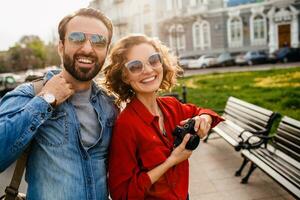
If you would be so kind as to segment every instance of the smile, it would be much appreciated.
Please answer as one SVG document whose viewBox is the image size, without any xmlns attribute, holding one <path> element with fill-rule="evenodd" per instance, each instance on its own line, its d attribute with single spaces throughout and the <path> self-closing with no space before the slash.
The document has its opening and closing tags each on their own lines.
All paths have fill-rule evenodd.
<svg viewBox="0 0 300 200">
<path fill-rule="evenodd" d="M 156 79 L 156 76 L 153 76 L 142 80 L 141 82 L 144 83 L 148 83 Z"/>
<path fill-rule="evenodd" d="M 92 64 L 93 63 L 93 59 L 92 59 L 88 57 L 80 57 L 76 59 L 78 60 L 77 61 L 84 64 Z"/>
</svg>

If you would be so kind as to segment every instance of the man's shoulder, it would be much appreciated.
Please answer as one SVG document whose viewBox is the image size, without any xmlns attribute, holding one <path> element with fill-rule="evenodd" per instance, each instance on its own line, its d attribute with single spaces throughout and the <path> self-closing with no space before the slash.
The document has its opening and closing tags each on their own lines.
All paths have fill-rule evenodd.
<svg viewBox="0 0 300 200">
<path fill-rule="evenodd" d="M 7 93 L 6 95 L 19 96 L 32 96 L 32 97 L 34 96 L 33 85 L 31 82 L 26 82 L 28 83 L 24 83 L 19 85 L 13 90 Z"/>
</svg>

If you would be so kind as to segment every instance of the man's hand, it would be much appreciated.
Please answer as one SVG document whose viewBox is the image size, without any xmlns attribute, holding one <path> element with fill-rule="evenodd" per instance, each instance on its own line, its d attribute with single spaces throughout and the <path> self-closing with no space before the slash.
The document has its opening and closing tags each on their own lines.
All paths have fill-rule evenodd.
<svg viewBox="0 0 300 200">
<path fill-rule="evenodd" d="M 194 129 L 197 134 L 201 139 L 207 136 L 208 133 L 211 127 L 212 119 L 211 115 L 203 114 L 202 115 L 193 117 L 193 118 L 195 121 Z M 190 119 L 187 119 L 180 122 L 180 125 L 184 125 Z"/>
<path fill-rule="evenodd" d="M 58 74 L 53 76 L 44 86 L 41 91 L 38 95 L 40 95 L 46 93 L 50 93 L 54 95 L 56 99 L 56 106 L 60 105 L 62 103 L 66 100 L 71 96 L 73 95 L 75 91 L 70 83 L 67 83 L 66 79 L 63 77 L 62 73 L 60 73 Z"/>
</svg>

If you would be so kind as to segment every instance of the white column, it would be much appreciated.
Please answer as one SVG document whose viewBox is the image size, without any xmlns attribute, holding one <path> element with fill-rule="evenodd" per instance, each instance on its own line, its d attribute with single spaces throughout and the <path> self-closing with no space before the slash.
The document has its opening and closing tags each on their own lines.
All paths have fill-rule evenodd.
<svg viewBox="0 0 300 200">
<path fill-rule="evenodd" d="M 273 52 L 278 49 L 277 31 L 277 28 L 274 22 L 275 9 L 273 6 L 269 12 L 268 11 L 269 25 L 269 51 L 272 52 Z"/>
<path fill-rule="evenodd" d="M 299 47 L 299 32 L 298 17 L 299 11 L 292 6 L 290 4 L 290 9 L 293 14 L 292 15 L 292 19 L 293 17 L 291 24 L 291 46 L 294 47 Z"/>
</svg>

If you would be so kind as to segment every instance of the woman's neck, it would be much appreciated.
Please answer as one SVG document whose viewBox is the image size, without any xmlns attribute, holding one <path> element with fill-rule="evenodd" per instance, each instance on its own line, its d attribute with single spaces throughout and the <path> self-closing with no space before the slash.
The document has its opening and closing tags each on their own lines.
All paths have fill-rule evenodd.
<svg viewBox="0 0 300 200">
<path fill-rule="evenodd" d="M 157 97 L 155 93 L 151 94 L 137 94 L 137 98 L 142 102 L 149 111 L 150 112 L 154 115 L 158 116 L 159 114 L 159 108 L 158 104 L 156 100 Z"/>
</svg>

